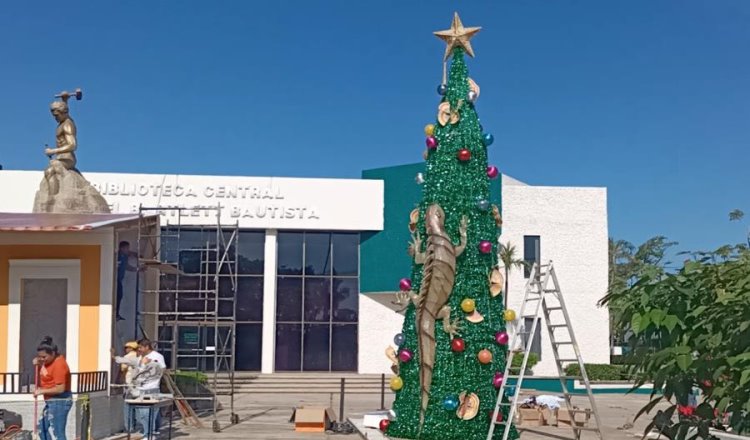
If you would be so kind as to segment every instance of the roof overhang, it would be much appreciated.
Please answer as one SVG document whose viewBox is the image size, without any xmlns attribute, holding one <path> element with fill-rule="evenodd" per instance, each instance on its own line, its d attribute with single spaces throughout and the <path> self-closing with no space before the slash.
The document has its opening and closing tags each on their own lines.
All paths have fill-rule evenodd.
<svg viewBox="0 0 750 440">
<path fill-rule="evenodd" d="M 40 213 L 0 213 L 0 232 L 83 232 L 130 223 L 139 220 L 140 216 L 136 214 L 62 214 Z M 158 217 L 158 215 L 144 217 Z"/>
</svg>

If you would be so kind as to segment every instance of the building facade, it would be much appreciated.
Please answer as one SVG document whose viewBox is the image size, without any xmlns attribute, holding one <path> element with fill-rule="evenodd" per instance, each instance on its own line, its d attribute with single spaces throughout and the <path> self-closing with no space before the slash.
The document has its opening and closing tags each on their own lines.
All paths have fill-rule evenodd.
<svg viewBox="0 0 750 440">
<path fill-rule="evenodd" d="M 363 172 L 363 179 L 307 179 L 264 177 L 156 175 L 113 173 L 86 173 L 86 178 L 101 192 L 115 213 L 136 214 L 143 207 L 161 209 L 162 242 L 169 240 L 170 231 L 180 228 L 180 249 L 200 249 L 216 237 L 217 218 L 193 207 L 221 206 L 221 224 L 236 226 L 236 288 L 233 321 L 236 332 L 234 358 L 237 371 L 283 372 L 288 371 L 341 371 L 367 373 L 390 373 L 390 364 L 383 352 L 401 327 L 403 317 L 393 311 L 393 294 L 401 277 L 411 269 L 405 254 L 408 214 L 420 195 L 414 176 L 422 164 Z M 586 362 L 607 363 L 609 358 L 608 312 L 595 304 L 607 289 L 607 230 L 606 189 L 600 188 L 531 187 L 504 176 L 493 190 L 493 201 L 501 201 L 504 221 L 501 242 L 511 242 L 528 260 L 554 260 Z M 212 349 L 213 328 L 202 329 L 188 323 L 177 322 L 159 327 L 160 337 L 176 340 L 175 346 L 161 348 L 178 369 L 213 369 L 198 353 Z M 13 189 L 0 198 L 0 212 L 29 212 L 42 172 L 30 171 L 0 171 L 0 186 Z M 538 344 L 541 360 L 534 373 L 544 375 L 555 373 L 544 329 Z M 525 281 L 522 271 L 511 272 L 509 296 L 511 307 L 519 308 Z M 123 283 L 127 292 L 122 304 L 123 310 L 133 310 L 139 282 L 137 274 L 128 274 Z M 117 324 L 113 345 L 132 336 L 133 316 L 125 316 L 126 320 Z M 192 261 L 188 251 L 172 256 L 164 245 L 161 258 L 175 261 L 186 273 Z M 137 240 L 137 231 L 124 231 L 119 239 L 132 243 Z M 178 281 L 187 285 L 201 283 L 196 277 L 184 276 Z M 222 275 L 219 280 L 219 290 L 235 281 Z M 168 275 L 162 275 L 162 286 L 177 282 Z M 168 310 L 168 300 L 158 308 Z"/>
</svg>

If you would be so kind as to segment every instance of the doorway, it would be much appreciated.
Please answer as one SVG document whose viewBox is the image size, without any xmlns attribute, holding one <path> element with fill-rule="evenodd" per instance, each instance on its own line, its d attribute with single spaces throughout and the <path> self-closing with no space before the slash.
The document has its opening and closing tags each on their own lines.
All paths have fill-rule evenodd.
<svg viewBox="0 0 750 440">
<path fill-rule="evenodd" d="M 20 372 L 25 376 L 33 377 L 34 371 L 32 360 L 37 354 L 36 348 L 45 336 L 50 336 L 58 347 L 60 353 L 66 353 L 67 301 L 67 291 L 68 279 L 21 279 L 20 342 Z"/>
</svg>

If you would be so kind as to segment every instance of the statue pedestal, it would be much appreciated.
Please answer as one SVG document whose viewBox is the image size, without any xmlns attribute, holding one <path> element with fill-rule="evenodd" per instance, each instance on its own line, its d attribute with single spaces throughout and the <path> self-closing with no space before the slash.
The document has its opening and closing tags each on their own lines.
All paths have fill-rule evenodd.
<svg viewBox="0 0 750 440">
<path fill-rule="evenodd" d="M 35 197 L 33 213 L 67 213 L 90 214 L 101 214 L 110 213 L 109 205 L 97 190 L 77 171 L 67 170 L 55 176 L 59 182 L 59 190 L 56 195 L 51 195 L 47 180 L 43 178 Z"/>
</svg>

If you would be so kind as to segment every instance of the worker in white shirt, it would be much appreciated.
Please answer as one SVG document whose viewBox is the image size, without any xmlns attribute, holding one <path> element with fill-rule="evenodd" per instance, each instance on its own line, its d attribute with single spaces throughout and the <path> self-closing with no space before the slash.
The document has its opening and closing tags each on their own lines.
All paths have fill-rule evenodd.
<svg viewBox="0 0 750 440">
<path fill-rule="evenodd" d="M 137 359 L 122 357 L 118 357 L 114 360 L 118 363 L 136 367 L 135 374 L 133 377 L 133 385 L 130 389 L 130 393 L 132 397 L 143 397 L 150 394 L 158 394 L 160 391 L 160 384 L 163 373 L 166 368 L 164 357 L 159 353 L 153 349 L 153 345 L 151 341 L 147 339 L 141 339 L 138 343 L 137 351 L 138 355 Z M 143 427 L 143 437 L 148 438 L 158 425 L 158 412 L 152 419 L 149 424 L 149 408 L 136 408 L 135 415 L 136 423 Z M 127 413 L 130 414 L 130 408 L 126 408 Z"/>
</svg>

